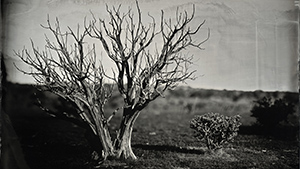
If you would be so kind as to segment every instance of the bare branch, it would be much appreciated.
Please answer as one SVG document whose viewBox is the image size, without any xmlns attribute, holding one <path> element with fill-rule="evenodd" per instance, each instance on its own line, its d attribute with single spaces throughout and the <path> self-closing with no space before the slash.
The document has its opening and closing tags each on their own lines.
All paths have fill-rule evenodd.
<svg viewBox="0 0 300 169">
<path fill-rule="evenodd" d="M 208 29 L 208 35 L 206 39 L 198 43 L 194 42 L 193 38 L 205 24 L 205 20 L 192 30 L 189 26 L 195 15 L 195 5 L 193 5 L 193 9 L 189 17 L 187 11 L 180 12 L 177 7 L 175 18 L 165 19 L 164 11 L 161 11 L 160 29 L 156 31 L 156 20 L 149 13 L 148 15 L 152 21 L 148 26 L 143 23 L 141 10 L 137 0 L 136 2 L 137 14 L 136 18 L 130 8 L 127 13 L 121 15 L 120 7 L 110 9 L 106 5 L 106 10 L 110 17 L 110 21 L 99 20 L 99 28 L 96 24 L 96 20 L 94 14 L 90 26 L 85 26 L 94 30 L 89 35 L 94 38 L 99 39 L 105 51 L 115 64 L 117 68 L 118 72 L 114 72 L 113 80 L 117 83 L 118 89 L 124 98 L 125 104 L 132 105 L 141 105 L 142 107 L 159 96 L 162 96 L 164 91 L 172 88 L 180 82 L 183 82 L 188 79 L 193 79 L 193 75 L 195 71 L 189 71 L 189 65 L 191 65 L 191 58 L 179 55 L 182 51 L 190 47 L 195 47 L 202 50 L 202 45 L 209 39 L 210 33 Z M 163 43 L 160 49 L 155 45 L 156 49 L 151 53 L 150 47 L 154 40 L 159 34 Z M 124 37 L 121 36 L 123 33 Z"/>
<path fill-rule="evenodd" d="M 22 61 L 31 67 L 31 71 L 24 71 L 16 66 L 18 70 L 33 77 L 39 85 L 43 85 L 45 89 L 72 103 L 78 111 L 77 114 L 80 118 L 88 124 L 96 135 L 100 126 L 96 124 L 102 121 L 106 121 L 103 108 L 111 96 L 112 88 L 110 87 L 105 87 L 104 78 L 105 77 L 101 63 L 97 63 L 96 58 L 95 45 L 91 48 L 85 45 L 85 38 L 90 35 L 93 30 L 91 27 L 86 27 L 81 31 L 79 24 L 75 32 L 71 27 L 67 27 L 68 32 L 62 33 L 58 18 L 57 17 L 54 26 L 50 23 L 49 15 L 48 17 L 47 24 L 43 28 L 51 32 L 55 40 L 53 43 L 46 35 L 45 38 L 46 45 L 44 50 L 39 50 L 31 40 L 32 54 L 27 49 L 23 49 L 20 53 L 15 51 L 15 55 L 19 57 Z M 62 118 L 69 118 L 62 112 L 60 113 L 55 113 L 55 116 Z M 49 110 L 45 109 L 44 110 L 49 112 Z M 68 45 L 69 42 L 72 45 Z"/>
</svg>

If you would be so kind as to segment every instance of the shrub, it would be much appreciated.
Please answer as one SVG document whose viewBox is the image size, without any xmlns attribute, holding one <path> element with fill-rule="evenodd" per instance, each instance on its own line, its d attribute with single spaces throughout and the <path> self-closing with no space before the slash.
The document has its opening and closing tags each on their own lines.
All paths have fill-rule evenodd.
<svg viewBox="0 0 300 169">
<path fill-rule="evenodd" d="M 238 133 L 239 127 L 241 124 L 240 120 L 240 116 L 238 115 L 232 117 L 226 116 L 216 113 L 207 113 L 207 114 L 195 116 L 196 117 L 192 119 L 190 123 L 190 128 L 194 129 L 195 130 L 195 134 L 194 136 L 198 139 L 205 142 L 209 150 L 217 150 L 222 148 L 224 144 L 229 142 L 233 140 L 233 139 Z"/>
<path fill-rule="evenodd" d="M 271 99 L 271 98 L 264 97 L 261 99 L 253 102 L 255 102 L 255 103 L 251 111 L 251 116 L 256 118 L 257 122 L 256 124 L 257 124 L 264 127 L 274 127 L 279 126 L 281 122 L 287 122 L 288 115 L 294 113 L 294 105 L 290 103 L 283 99 L 276 99 L 273 103 Z"/>
</svg>

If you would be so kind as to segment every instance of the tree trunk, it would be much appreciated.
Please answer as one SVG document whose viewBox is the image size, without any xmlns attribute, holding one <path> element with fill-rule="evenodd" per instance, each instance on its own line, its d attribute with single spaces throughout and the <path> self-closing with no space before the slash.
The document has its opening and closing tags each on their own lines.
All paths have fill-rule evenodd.
<svg viewBox="0 0 300 169">
<path fill-rule="evenodd" d="M 99 137 L 103 147 L 102 153 L 102 157 L 103 157 L 105 161 L 107 157 L 115 156 L 114 155 L 114 149 L 111 138 L 109 131 L 106 125 L 107 124 L 103 124 L 98 130 L 98 137 Z"/>
<path fill-rule="evenodd" d="M 131 145 L 131 141 L 133 126 L 140 112 L 138 111 L 134 111 L 130 109 L 124 109 L 123 116 L 123 118 L 121 122 L 119 131 L 115 145 L 115 147 L 117 151 L 116 157 L 118 158 L 127 159 L 137 159 L 137 158 L 133 152 L 132 149 Z"/>
<path fill-rule="evenodd" d="M 140 112 L 141 111 L 134 111 L 130 108 L 128 108 L 123 110 L 123 118 L 120 125 L 115 143 L 113 145 L 109 131 L 107 126 L 103 123 L 97 123 L 97 133 L 93 132 L 93 131 L 90 127 L 86 128 L 86 138 L 94 152 L 92 154 L 92 159 L 96 161 L 102 161 L 108 159 L 106 158 L 121 159 L 137 159 L 137 158 L 133 152 L 132 149 L 131 145 L 131 141 L 133 126 Z"/>
<path fill-rule="evenodd" d="M 92 156 L 92 160 L 99 161 L 105 160 L 109 157 L 111 157 L 115 156 L 114 152 L 114 148 L 112 142 L 109 131 L 108 131 L 107 127 L 105 127 L 103 126 L 98 128 L 98 131 L 97 136 L 90 128 L 86 130 L 86 138 L 90 145 L 93 150 Z"/>
</svg>

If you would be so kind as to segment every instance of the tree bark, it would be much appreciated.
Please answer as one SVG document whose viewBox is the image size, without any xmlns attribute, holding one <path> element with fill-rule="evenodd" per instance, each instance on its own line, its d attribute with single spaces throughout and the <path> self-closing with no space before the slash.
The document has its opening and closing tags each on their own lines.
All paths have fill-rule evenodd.
<svg viewBox="0 0 300 169">
<path fill-rule="evenodd" d="M 104 160 L 105 160 L 109 157 L 113 157 L 114 155 L 114 149 L 111 138 L 109 131 L 107 127 L 108 126 L 102 126 L 104 127 L 100 127 L 98 131 L 99 131 L 98 136 L 101 142 L 102 146 L 102 150 L 101 155 Z"/>
<path fill-rule="evenodd" d="M 118 159 L 138 159 L 135 155 L 132 150 L 131 143 L 132 133 L 134 124 L 140 112 L 141 111 L 136 111 L 134 112 L 130 110 L 132 109 L 125 109 L 123 118 L 121 122 L 118 134 L 114 145 L 113 145 L 110 134 L 107 127 L 104 126 L 100 128 L 98 128 L 98 135 L 94 135 L 96 134 L 90 129 L 86 129 L 86 138 L 94 152 L 92 154 L 92 160 L 99 161 L 106 160 L 107 158 Z"/>
<path fill-rule="evenodd" d="M 100 161 L 105 160 L 109 157 L 111 157 L 115 156 L 114 153 L 114 149 L 110 135 L 108 129 L 104 127 L 105 128 L 99 128 L 98 131 L 100 131 L 97 136 L 90 128 L 85 129 L 87 130 L 86 131 L 85 135 L 87 140 L 93 151 L 92 154 L 92 160 L 96 161 Z"/>
<path fill-rule="evenodd" d="M 131 140 L 132 136 L 133 126 L 136 120 L 140 113 L 140 111 L 135 111 L 130 108 L 125 108 L 123 114 L 123 118 L 121 122 L 119 131 L 115 145 L 115 147 L 117 151 L 116 157 L 118 158 L 127 159 L 137 159 L 137 158 L 133 152 L 132 149 L 131 144 Z"/>
<path fill-rule="evenodd" d="M 108 158 L 113 159 L 138 159 L 135 155 L 132 150 L 131 143 L 132 133 L 134 124 L 136 120 L 140 113 L 140 110 L 129 108 L 124 108 L 123 112 L 123 116 L 117 136 L 114 143 L 112 141 L 111 136 L 108 129 L 107 124 L 101 121 L 97 121 L 96 124 L 97 127 L 96 132 L 91 129 L 91 127 L 86 127 L 86 138 L 90 145 L 93 150 L 92 156 L 92 160 L 97 161 L 102 161 Z"/>
</svg>

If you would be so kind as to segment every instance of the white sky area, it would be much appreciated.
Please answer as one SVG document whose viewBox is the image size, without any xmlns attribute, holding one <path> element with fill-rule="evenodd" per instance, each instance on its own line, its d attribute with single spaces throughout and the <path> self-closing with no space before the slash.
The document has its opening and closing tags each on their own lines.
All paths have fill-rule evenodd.
<svg viewBox="0 0 300 169">
<path fill-rule="evenodd" d="M 200 50 L 193 48 L 187 49 L 184 54 L 194 55 L 194 64 L 191 69 L 197 70 L 196 75 L 198 78 L 193 81 L 187 81 L 187 85 L 199 88 L 237 90 L 251 91 L 255 90 L 274 91 L 298 91 L 298 79 L 297 75 L 298 59 L 298 9 L 293 0 L 176 0 L 139 0 L 141 10 L 146 23 L 149 19 L 147 13 L 151 13 L 159 22 L 160 16 L 160 11 L 164 10 L 167 17 L 174 17 L 177 7 L 183 10 L 191 11 L 193 3 L 195 5 L 196 11 L 196 15 L 192 25 L 196 25 L 205 20 L 207 21 L 199 33 L 194 37 L 196 41 L 200 41 L 206 38 L 209 27 L 211 38 L 202 46 L 206 50 Z M 122 2 L 122 9 L 127 10 L 129 5 L 135 9 L 135 0 L 129 0 L 25 0 L 8 0 L 4 4 L 5 11 L 4 16 L 4 38 L 3 50 L 9 81 L 21 83 L 33 83 L 33 79 L 29 76 L 25 76 L 12 65 L 14 63 L 23 69 L 28 70 L 28 66 L 24 65 L 14 54 L 13 50 L 20 51 L 25 47 L 30 49 L 30 37 L 40 49 L 45 45 L 44 36 L 47 31 L 39 25 L 46 23 L 48 13 L 53 24 L 57 16 L 63 29 L 69 26 L 75 29 L 77 24 L 83 25 L 84 17 L 90 18 L 90 10 L 94 13 L 96 17 L 107 18 L 105 10 L 105 4 L 112 5 L 118 5 Z M 106 59 L 102 59 L 103 63 L 107 70 L 111 70 L 112 64 Z M 97 52 L 101 53 L 101 48 L 99 47 Z M 104 51 L 102 58 L 106 58 Z"/>
</svg>

